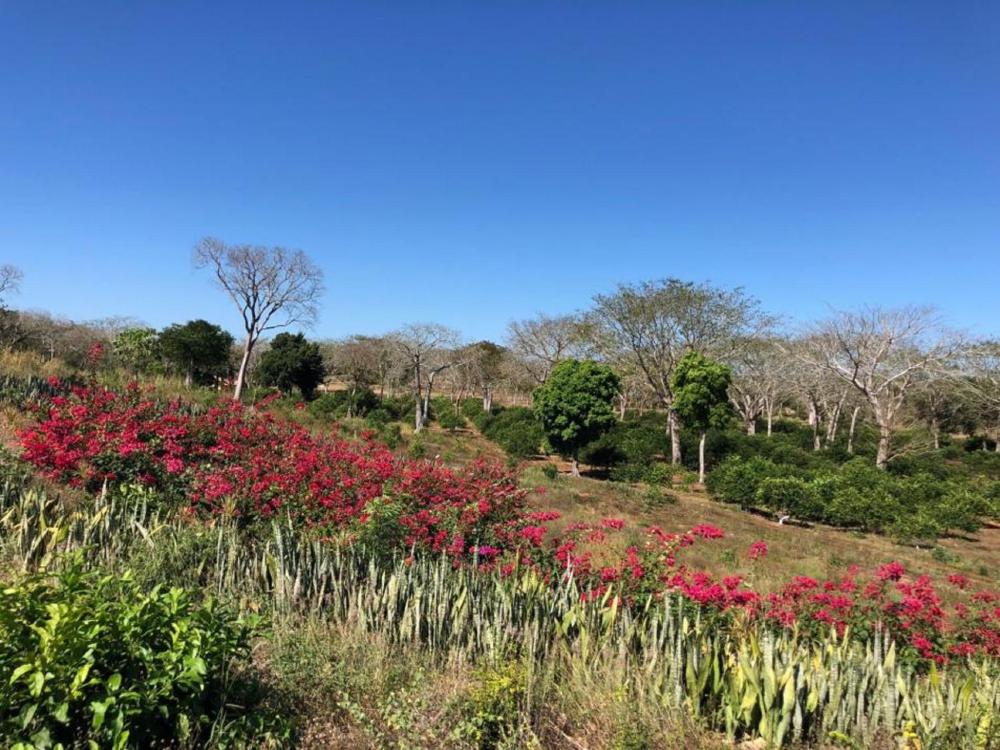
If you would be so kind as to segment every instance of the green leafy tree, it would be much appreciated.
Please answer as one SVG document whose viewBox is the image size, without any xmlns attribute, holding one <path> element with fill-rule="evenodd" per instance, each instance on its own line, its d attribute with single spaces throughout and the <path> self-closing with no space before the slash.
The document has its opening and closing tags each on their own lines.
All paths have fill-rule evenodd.
<svg viewBox="0 0 1000 750">
<path fill-rule="evenodd" d="M 705 482 L 705 444 L 707 431 L 712 428 L 725 426 L 731 416 L 728 394 L 731 378 L 730 367 L 711 360 L 696 352 L 690 352 L 678 360 L 671 378 L 670 386 L 674 396 L 673 408 L 683 427 L 698 430 L 700 434 L 699 449 L 699 482 Z"/>
<path fill-rule="evenodd" d="M 161 359 L 161 352 L 159 338 L 155 329 L 144 327 L 125 328 L 117 334 L 112 342 L 112 348 L 116 361 L 134 374 L 154 372 L 160 365 Z"/>
<path fill-rule="evenodd" d="M 216 377 L 225 373 L 229 369 L 230 353 L 234 341 L 233 336 L 218 326 L 198 318 L 183 324 L 174 324 L 166 328 L 160 333 L 159 341 L 163 356 L 167 362 L 175 371 L 184 373 L 186 386 L 190 387 L 193 383 L 210 384 Z"/>
<path fill-rule="evenodd" d="M 599 437 L 617 422 L 612 402 L 620 387 L 619 378 L 611 368 L 595 362 L 569 359 L 555 365 L 544 384 L 534 391 L 534 409 L 543 426 L 550 445 L 562 456 L 572 461 L 572 474 L 579 477 L 578 461 L 580 450 L 586 445 Z"/>
<path fill-rule="evenodd" d="M 325 368 L 322 355 L 318 344 L 307 340 L 302 333 L 295 334 L 281 333 L 274 338 L 269 349 L 263 354 L 257 369 L 258 378 L 262 385 L 274 386 L 286 393 L 297 387 L 304 399 L 311 400 L 325 375 Z"/>
</svg>

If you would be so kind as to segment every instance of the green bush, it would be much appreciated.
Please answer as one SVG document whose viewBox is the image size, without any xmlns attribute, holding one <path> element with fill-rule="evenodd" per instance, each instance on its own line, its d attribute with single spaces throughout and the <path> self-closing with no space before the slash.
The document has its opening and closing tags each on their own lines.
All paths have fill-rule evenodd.
<svg viewBox="0 0 1000 750">
<path fill-rule="evenodd" d="M 786 467 L 780 467 L 768 459 L 755 456 L 747 459 L 735 455 L 724 460 L 708 475 L 706 483 L 708 491 L 712 496 L 724 502 L 737 504 L 744 508 L 753 506 L 757 501 L 757 490 L 764 479 L 788 476 L 790 473 Z"/>
<path fill-rule="evenodd" d="M 538 454 L 545 440 L 544 430 L 540 422 L 531 410 L 523 407 L 513 407 L 502 410 L 497 413 L 477 417 L 476 424 L 486 437 L 499 445 L 511 458 L 525 458 Z"/>
<path fill-rule="evenodd" d="M 544 477 L 551 481 L 558 479 L 558 468 L 554 463 L 547 462 L 542 465 L 541 470 Z"/>
<path fill-rule="evenodd" d="M 760 482 L 755 493 L 756 503 L 761 507 L 778 512 L 783 512 L 800 519 L 816 519 L 821 513 L 816 492 L 810 483 L 797 477 L 767 477 Z"/>
<path fill-rule="evenodd" d="M 380 407 L 378 398 L 371 390 L 361 389 L 352 393 L 347 390 L 328 392 L 322 394 L 308 404 L 308 410 L 314 417 L 328 421 L 345 418 L 349 415 L 356 417 L 364 417 Z"/>
<path fill-rule="evenodd" d="M 265 716 L 248 703 L 253 688 L 235 679 L 238 668 L 249 663 L 251 628 L 211 602 L 199 604 L 185 590 L 155 587 L 146 593 L 128 576 L 91 574 L 71 564 L 55 577 L 39 574 L 23 578 L 0 591 L 0 734 L 13 746 L 44 748 L 56 746 L 143 747 L 202 744 L 221 729 L 247 736 L 256 733 L 249 716 L 263 722 Z"/>
<path fill-rule="evenodd" d="M 431 417 L 444 429 L 452 431 L 466 427 L 466 418 L 456 410 L 456 406 L 446 398 L 436 398 L 432 400 L 431 413 Z"/>
</svg>

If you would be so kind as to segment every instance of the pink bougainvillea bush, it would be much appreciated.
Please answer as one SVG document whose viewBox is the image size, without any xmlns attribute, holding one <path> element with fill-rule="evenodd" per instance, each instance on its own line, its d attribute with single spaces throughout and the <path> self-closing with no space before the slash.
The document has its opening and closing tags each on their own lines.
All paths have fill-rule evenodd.
<svg viewBox="0 0 1000 750">
<path fill-rule="evenodd" d="M 319 435 L 267 412 L 265 403 L 252 411 L 232 401 L 195 414 L 178 402 L 164 403 L 134 384 L 120 393 L 99 387 L 65 387 L 51 383 L 60 393 L 38 410 L 36 423 L 20 433 L 23 458 L 53 480 L 95 491 L 108 482 L 137 482 L 156 488 L 194 516 L 227 515 L 250 527 L 275 517 L 288 518 L 319 537 L 341 544 L 361 543 L 381 554 L 447 554 L 457 566 L 468 565 L 505 575 L 527 567 L 555 585 L 572 575 L 586 600 L 605 600 L 612 595 L 628 606 L 676 590 L 696 605 L 724 617 L 747 617 L 808 633 L 849 632 L 862 637 L 879 627 L 892 632 L 915 658 L 939 662 L 979 654 L 1000 657 L 1000 595 L 972 589 L 963 576 L 949 576 L 950 599 L 960 602 L 946 607 L 929 576 L 909 576 L 900 563 L 889 563 L 866 575 L 853 567 L 842 578 L 823 581 L 795 575 L 775 592 L 759 594 L 744 577 L 690 569 L 682 561 L 684 549 L 724 537 L 724 530 L 705 523 L 680 534 L 656 528 L 628 529 L 623 519 L 607 518 L 595 524 L 573 523 L 557 534 L 551 527 L 558 513 L 529 510 L 516 476 L 503 467 L 479 461 L 457 470 L 435 462 L 402 458 L 367 435 L 353 442 L 334 434 Z M 766 542 L 752 543 L 745 555 L 751 567 L 769 554 Z M 607 545 L 616 534 L 625 542 Z M 616 558 L 609 549 L 624 549 Z"/>
</svg>

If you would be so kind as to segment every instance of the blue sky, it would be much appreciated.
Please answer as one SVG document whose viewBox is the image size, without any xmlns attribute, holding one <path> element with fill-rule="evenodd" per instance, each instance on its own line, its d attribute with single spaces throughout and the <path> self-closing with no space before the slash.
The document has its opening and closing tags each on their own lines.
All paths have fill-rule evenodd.
<svg viewBox="0 0 1000 750">
<path fill-rule="evenodd" d="M 120 313 L 158 325 L 202 316 L 236 329 L 236 311 L 191 264 L 191 248 L 201 236 L 303 248 L 325 269 L 328 288 L 315 336 L 384 331 L 406 322 L 437 321 L 457 327 L 470 338 L 499 337 L 509 319 L 578 309 L 619 282 L 671 276 L 746 288 L 776 313 L 798 320 L 865 303 L 938 305 L 952 324 L 980 333 L 1000 333 L 1000 3 L 544 2 L 252 3 L 0 2 L 0 262 L 14 262 L 26 273 L 16 304 L 85 320 Z"/>
</svg>

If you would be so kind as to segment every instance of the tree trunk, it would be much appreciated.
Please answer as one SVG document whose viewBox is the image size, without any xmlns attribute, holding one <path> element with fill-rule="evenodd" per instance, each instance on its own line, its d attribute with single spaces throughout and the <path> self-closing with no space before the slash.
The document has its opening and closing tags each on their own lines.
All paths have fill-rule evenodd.
<svg viewBox="0 0 1000 750">
<path fill-rule="evenodd" d="M 847 453 L 852 456 L 854 452 L 854 446 L 853 444 L 855 433 L 857 418 L 862 407 L 857 406 L 853 409 L 849 429 L 847 445 Z"/>
<path fill-rule="evenodd" d="M 766 408 L 767 437 L 772 435 L 773 413 L 773 405 L 769 402 Z"/>
<path fill-rule="evenodd" d="M 424 420 L 424 416 L 421 399 L 422 399 L 422 386 L 420 374 L 420 369 L 419 360 L 414 365 L 415 375 L 415 390 L 416 394 L 415 405 L 415 432 L 419 433 L 423 427 Z"/>
<path fill-rule="evenodd" d="M 935 450 L 940 450 L 940 432 L 937 417 L 932 417 L 929 423 L 929 430 L 931 434 L 933 442 L 933 446 Z"/>
<path fill-rule="evenodd" d="M 876 464 L 877 468 L 885 470 L 889 457 L 891 438 L 891 431 L 886 425 L 880 425 L 880 435 L 876 460 Z"/>
<path fill-rule="evenodd" d="M 243 354 L 237 376 L 233 398 L 237 401 L 241 400 L 242 395 L 244 390 L 249 360 L 255 341 L 249 334 L 246 340 Z"/>
<path fill-rule="evenodd" d="M 486 387 L 484 391 L 483 400 L 483 411 L 488 413 L 492 410 L 493 395 L 493 391 L 491 387 Z"/>
<path fill-rule="evenodd" d="M 678 418 L 672 408 L 668 407 L 668 430 L 671 441 L 671 464 L 678 465 L 682 462 L 680 435 Z"/>
<path fill-rule="evenodd" d="M 576 477 L 580 477 L 579 465 L 577 457 L 573 456 L 571 460 L 571 476 Z"/>
<path fill-rule="evenodd" d="M 820 424 L 820 419 L 817 406 L 814 401 L 810 401 L 809 406 L 809 411 L 808 420 L 813 432 L 813 451 L 821 451 Z"/>
<path fill-rule="evenodd" d="M 747 435 L 751 436 L 756 434 L 756 417 L 745 420 L 745 426 Z"/>
<path fill-rule="evenodd" d="M 705 446 L 707 433 L 702 432 L 699 443 L 699 483 L 703 484 L 705 480 Z"/>
<path fill-rule="evenodd" d="M 186 369 L 184 382 L 185 388 L 190 389 L 193 383 L 193 363 L 189 361 L 188 366 Z"/>
</svg>

